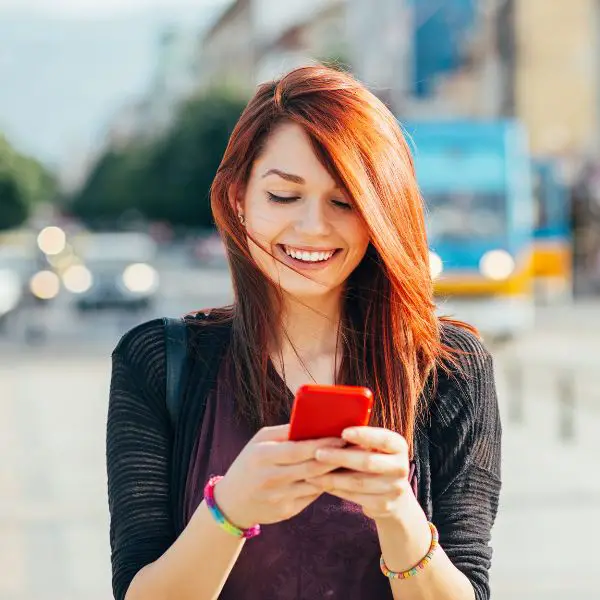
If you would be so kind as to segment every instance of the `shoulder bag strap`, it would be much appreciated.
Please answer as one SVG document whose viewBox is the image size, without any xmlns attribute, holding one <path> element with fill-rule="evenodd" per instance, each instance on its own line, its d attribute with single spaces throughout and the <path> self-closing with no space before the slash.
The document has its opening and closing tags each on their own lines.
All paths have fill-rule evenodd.
<svg viewBox="0 0 600 600">
<path fill-rule="evenodd" d="M 163 321 L 165 325 L 166 357 L 166 404 L 170 417 L 173 428 L 176 427 L 182 397 L 183 387 L 183 378 L 184 366 L 187 355 L 187 328 L 184 318 L 171 318 L 165 317 Z"/>
</svg>

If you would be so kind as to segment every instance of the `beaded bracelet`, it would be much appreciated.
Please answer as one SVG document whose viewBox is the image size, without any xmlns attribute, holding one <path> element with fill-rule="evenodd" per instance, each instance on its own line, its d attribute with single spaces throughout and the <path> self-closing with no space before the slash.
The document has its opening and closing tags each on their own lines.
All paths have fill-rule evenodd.
<svg viewBox="0 0 600 600">
<path fill-rule="evenodd" d="M 230 534 L 240 538 L 249 539 L 260 534 L 261 530 L 258 524 L 246 529 L 240 529 L 228 520 L 218 507 L 214 495 L 214 490 L 216 483 L 222 479 L 222 476 L 213 476 L 208 481 L 204 489 L 204 499 L 209 511 L 213 517 L 222 528 Z"/>
<path fill-rule="evenodd" d="M 429 522 L 429 525 L 432 537 L 431 545 L 427 553 L 421 561 L 412 568 L 402 572 L 396 572 L 389 570 L 385 563 L 384 559 L 382 554 L 380 561 L 380 566 L 384 575 L 390 579 L 407 579 L 416 575 L 428 565 L 439 545 L 439 535 L 437 529 L 433 523 Z"/>
</svg>

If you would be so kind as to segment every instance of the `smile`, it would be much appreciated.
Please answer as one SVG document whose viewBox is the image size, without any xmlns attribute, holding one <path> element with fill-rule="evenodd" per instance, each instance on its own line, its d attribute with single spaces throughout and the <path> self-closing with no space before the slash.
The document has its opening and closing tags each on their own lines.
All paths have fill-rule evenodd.
<svg viewBox="0 0 600 600">
<path fill-rule="evenodd" d="M 324 262 L 332 258 L 337 251 L 337 249 L 325 250 L 309 250 L 291 247 L 283 244 L 282 248 L 287 255 L 296 260 L 309 263 L 313 263 Z"/>
</svg>

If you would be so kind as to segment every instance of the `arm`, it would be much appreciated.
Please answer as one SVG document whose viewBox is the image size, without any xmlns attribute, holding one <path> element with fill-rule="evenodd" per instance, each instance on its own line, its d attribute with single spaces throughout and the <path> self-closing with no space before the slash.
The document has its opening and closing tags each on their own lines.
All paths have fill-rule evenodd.
<svg viewBox="0 0 600 600">
<path fill-rule="evenodd" d="M 153 362 L 137 340 L 125 340 L 114 353 L 107 427 L 107 465 L 114 596 L 117 600 L 210 599 L 217 597 L 244 543 L 218 527 L 202 503 L 181 535 L 176 540 L 171 518 L 169 488 L 172 435 L 163 395 L 155 392 L 161 385 L 160 377 L 143 366 Z M 160 329 L 157 339 L 163 337 Z"/>
<path fill-rule="evenodd" d="M 202 502 L 183 532 L 170 548 L 158 559 L 140 570 L 134 578 L 125 597 L 126 600 L 161 600 L 172 599 L 216 600 L 224 585 L 241 551 L 244 541 L 226 533 L 216 523 Z"/>
<path fill-rule="evenodd" d="M 430 447 L 433 513 L 432 519 L 439 531 L 440 545 L 429 565 L 416 576 L 405 580 L 390 580 L 394 598 L 410 600 L 488 600 L 490 596 L 488 574 L 491 563 L 491 531 L 497 511 L 500 488 L 500 452 L 501 430 L 491 356 L 473 337 L 463 349 L 471 353 L 462 359 L 464 372 L 458 372 L 443 384 L 440 380 L 440 392 L 432 408 L 432 422 L 430 432 Z M 431 538 L 425 515 L 412 494 L 405 494 L 404 505 L 397 519 L 385 519 L 377 522 L 382 552 L 388 568 L 395 571 L 406 570 L 418 563 L 428 550 Z"/>
<path fill-rule="evenodd" d="M 488 572 L 491 558 L 490 533 L 496 515 L 500 485 L 500 426 L 491 357 L 474 339 L 469 341 L 474 347 L 466 348 L 471 354 L 463 358 L 465 370 L 441 383 L 433 405 L 429 438 L 432 484 L 433 520 L 439 531 L 440 545 L 430 563 L 413 578 L 389 580 L 394 598 L 409 600 L 489 600 Z M 420 562 L 428 551 L 431 541 L 431 535 L 425 515 L 411 491 L 408 481 L 408 454 L 405 440 L 397 433 L 382 428 L 354 428 L 353 437 L 348 437 L 350 430 L 344 431 L 344 438 L 363 449 L 328 450 L 326 457 L 321 451 L 319 458 L 355 473 L 334 473 L 318 478 L 317 482 L 329 492 L 362 505 L 365 512 L 376 521 L 383 558 L 388 568 L 396 572 L 408 570 Z"/>
<path fill-rule="evenodd" d="M 497 400 L 492 357 L 484 348 L 478 345 L 469 360 L 464 376 L 457 374 L 454 389 L 450 388 L 447 398 L 442 399 L 440 406 L 444 410 L 437 410 L 431 435 L 437 442 L 431 450 L 433 519 L 439 529 L 441 545 L 452 562 L 471 582 L 476 600 L 490 599 L 489 576 L 492 555 L 491 532 L 497 514 L 501 485 L 501 424 Z"/>
<path fill-rule="evenodd" d="M 501 426 L 496 393 L 492 358 L 479 342 L 470 336 L 459 341 L 458 347 L 470 353 L 462 359 L 464 372 L 457 372 L 443 385 L 432 409 L 430 441 L 433 513 L 432 519 L 439 531 L 440 546 L 429 566 L 417 576 L 403 581 L 392 581 L 393 597 L 414 600 L 490 600 L 489 577 L 492 552 L 490 545 L 492 527 L 497 513 L 500 490 Z M 420 523 L 419 528 L 402 524 L 388 527 L 379 527 L 383 553 L 390 568 L 395 570 L 395 559 L 399 569 L 409 568 L 423 556 L 423 547 L 427 552 L 430 536 L 423 524 L 425 517 L 416 517 L 421 511 L 414 508 L 414 522 Z M 412 558 L 407 557 L 408 547 L 414 548 Z M 408 545 L 404 540 L 412 540 Z"/>
<path fill-rule="evenodd" d="M 226 532 L 216 523 L 202 501 L 184 531 L 176 538 L 171 516 L 169 489 L 172 439 L 171 427 L 164 399 L 164 363 L 159 354 L 165 351 L 162 324 L 155 333 L 151 346 L 134 333 L 121 342 L 113 354 L 113 366 L 107 428 L 107 464 L 114 596 L 118 600 L 212 600 L 218 597 L 243 546 L 242 541 Z M 247 528 L 254 523 L 275 523 L 299 513 L 319 495 L 320 491 L 306 482 L 307 477 L 322 475 L 332 469 L 314 460 L 315 451 L 320 447 L 339 446 L 339 440 L 322 439 L 303 442 L 287 442 L 288 427 L 262 428 L 244 448 L 215 490 L 216 502 L 228 518 L 241 527 Z"/>
</svg>

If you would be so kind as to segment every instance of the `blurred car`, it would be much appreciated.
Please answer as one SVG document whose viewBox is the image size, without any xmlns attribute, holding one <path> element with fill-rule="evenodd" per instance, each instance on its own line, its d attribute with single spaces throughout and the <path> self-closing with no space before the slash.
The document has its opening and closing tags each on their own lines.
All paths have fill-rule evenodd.
<svg viewBox="0 0 600 600">
<path fill-rule="evenodd" d="M 10 314 L 17 309 L 23 295 L 22 281 L 18 274 L 14 269 L 2 264 L 0 260 L 0 327 L 3 326 Z"/>
<path fill-rule="evenodd" d="M 57 276 L 49 270 L 41 258 L 35 244 L 35 236 L 26 232 L 11 232 L 0 236 L 0 326 L 4 326 L 10 317 L 26 307 L 30 307 L 39 303 L 46 303 L 56 297 L 61 289 Z"/>
<path fill-rule="evenodd" d="M 207 267 L 215 267 L 219 268 L 227 266 L 227 255 L 224 243 L 218 233 L 214 232 L 207 235 L 201 236 L 193 240 L 189 251 L 191 260 L 194 265 L 201 265 Z"/>
<path fill-rule="evenodd" d="M 147 234 L 127 232 L 113 232 L 109 233 L 88 233 L 73 239 L 73 249 L 79 261 L 62 274 L 65 287 L 75 294 L 75 305 L 78 310 L 83 311 L 108 309 L 143 310 L 151 307 L 156 297 L 159 285 L 159 276 L 154 264 L 157 250 L 155 241 Z"/>
</svg>

